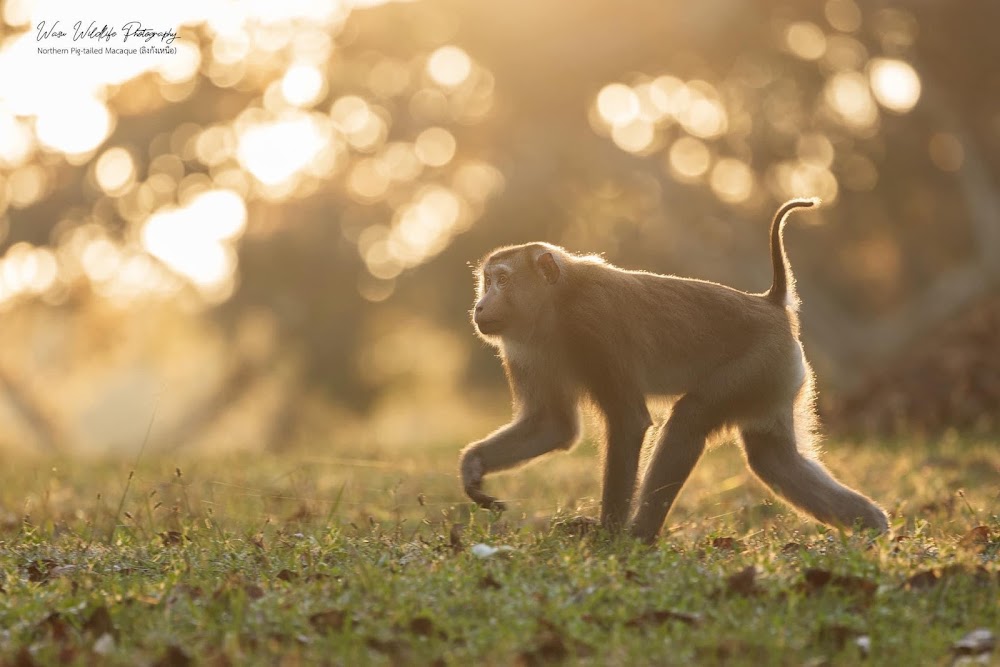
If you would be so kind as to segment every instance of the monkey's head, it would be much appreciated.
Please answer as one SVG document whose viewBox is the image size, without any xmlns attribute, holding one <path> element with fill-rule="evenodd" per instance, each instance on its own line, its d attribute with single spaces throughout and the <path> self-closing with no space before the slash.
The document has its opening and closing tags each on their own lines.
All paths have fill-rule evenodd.
<svg viewBox="0 0 1000 667">
<path fill-rule="evenodd" d="M 480 265 L 477 274 L 477 299 L 472 315 L 478 333 L 489 342 L 496 342 L 495 338 L 511 341 L 526 341 L 545 327 L 551 313 L 551 304 L 570 258 L 561 248 L 543 243 L 532 243 L 519 246 L 501 248 L 490 253 Z"/>
</svg>

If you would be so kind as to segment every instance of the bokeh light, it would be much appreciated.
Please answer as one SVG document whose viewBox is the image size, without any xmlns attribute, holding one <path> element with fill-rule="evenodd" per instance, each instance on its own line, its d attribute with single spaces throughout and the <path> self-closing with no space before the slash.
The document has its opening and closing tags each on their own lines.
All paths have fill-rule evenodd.
<svg viewBox="0 0 1000 667">
<path fill-rule="evenodd" d="M 416 157 L 424 164 L 431 167 L 440 167 L 446 165 L 453 159 L 456 149 L 456 141 L 453 135 L 446 129 L 439 127 L 432 127 L 421 132 L 416 139 L 414 147 Z"/>
<path fill-rule="evenodd" d="M 34 137 L 30 127 L 27 123 L 11 114 L 6 112 L 0 106 L 0 166 L 9 167 L 16 167 L 27 161 L 31 156 L 34 150 Z"/>
<path fill-rule="evenodd" d="M 54 254 L 47 248 L 35 247 L 27 243 L 22 242 L 13 244 L 0 259 L 0 302 L 5 301 L 21 293 L 41 294 L 54 284 L 58 275 L 58 265 Z"/>
<path fill-rule="evenodd" d="M 300 107 L 306 107 L 316 103 L 325 94 L 326 88 L 325 80 L 321 72 L 316 66 L 304 64 L 296 64 L 288 68 L 281 80 L 281 89 L 283 96 L 290 104 Z"/>
<path fill-rule="evenodd" d="M 235 257 L 230 243 L 242 234 L 248 218 L 243 198 L 229 190 L 210 190 L 196 196 L 184 207 L 166 207 L 155 212 L 145 223 L 142 230 L 142 243 L 146 250 L 176 272 L 191 280 L 196 286 L 208 289 L 218 288 L 231 280 L 235 268 Z"/>
<path fill-rule="evenodd" d="M 66 154 L 77 155 L 87 154 L 100 146 L 112 129 L 113 119 L 105 104 L 92 97 L 83 97 L 75 100 L 73 104 L 50 105 L 37 115 L 36 130 L 39 141 L 43 146 Z"/>
<path fill-rule="evenodd" d="M 851 33 L 856 31 L 861 28 L 862 18 L 861 11 L 856 3 L 852 0 L 828 0 L 824 5 L 824 14 L 827 20 L 834 29 L 847 33 Z"/>
<path fill-rule="evenodd" d="M 598 94 L 596 102 L 598 111 L 603 120 L 610 126 L 625 126 L 637 118 L 640 109 L 638 97 L 630 87 L 620 83 L 606 85 Z"/>
<path fill-rule="evenodd" d="M 739 204 L 749 199 L 753 192 L 755 179 L 752 169 L 745 163 L 733 158 L 721 158 L 713 167 L 710 178 L 710 182 L 712 189 L 721 200 L 731 204 Z"/>
<path fill-rule="evenodd" d="M 673 174 L 681 180 L 689 181 L 698 179 L 706 173 L 711 163 L 711 153 L 705 144 L 701 140 L 691 137 L 682 137 L 673 144 L 669 151 L 669 166 Z"/>
<path fill-rule="evenodd" d="M 632 121 L 624 125 L 613 125 L 611 136 L 615 144 L 622 149 L 631 153 L 642 153 L 652 147 L 656 135 L 654 125 L 641 117 L 637 117 Z"/>
<path fill-rule="evenodd" d="M 136 171 L 134 160 L 128 150 L 120 147 L 115 147 L 105 151 L 98 159 L 95 165 L 95 175 L 98 185 L 106 194 L 113 195 L 121 194 L 134 183 Z"/>
<path fill-rule="evenodd" d="M 825 91 L 825 98 L 827 103 L 845 126 L 861 131 L 867 131 L 873 129 L 878 120 L 878 111 L 870 91 L 866 78 L 858 72 L 840 72 L 828 79 Z"/>
<path fill-rule="evenodd" d="M 430 55 L 427 62 L 427 72 L 434 81 L 440 85 L 450 88 L 458 87 L 468 79 L 472 71 L 472 61 L 466 52 L 459 47 L 450 45 L 439 48 Z"/>
<path fill-rule="evenodd" d="M 812 22 L 803 21 L 790 24 L 785 31 L 785 40 L 787 48 L 795 55 L 804 60 L 816 60 L 824 55 L 826 48 L 826 38 L 821 28 Z"/>
<path fill-rule="evenodd" d="M 869 76 L 872 90 L 877 101 L 886 108 L 897 113 L 905 113 L 909 111 L 916 105 L 921 93 L 921 85 L 919 77 L 914 69 L 905 61 L 893 59 L 878 58 L 872 60 L 869 66 Z"/>
<path fill-rule="evenodd" d="M 288 181 L 307 167 L 329 140 L 318 115 L 293 114 L 283 118 L 252 123 L 242 130 L 237 140 L 237 156 L 240 162 L 253 176 L 266 185 L 278 185 Z"/>
</svg>

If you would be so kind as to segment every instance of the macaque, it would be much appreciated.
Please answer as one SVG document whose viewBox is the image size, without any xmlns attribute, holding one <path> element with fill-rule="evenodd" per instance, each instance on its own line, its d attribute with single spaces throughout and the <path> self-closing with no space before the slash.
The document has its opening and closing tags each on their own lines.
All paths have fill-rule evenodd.
<svg viewBox="0 0 1000 667">
<path fill-rule="evenodd" d="M 739 436 L 749 467 L 762 482 L 795 507 L 819 521 L 844 528 L 889 529 L 886 514 L 872 500 L 836 481 L 818 459 L 813 446 L 815 431 L 813 376 L 799 341 L 798 301 L 782 240 L 782 228 L 791 211 L 816 205 L 817 199 L 794 199 L 779 207 L 770 229 L 770 251 L 773 268 L 773 285 L 763 294 L 747 293 L 709 281 L 620 269 L 595 256 L 580 256 L 543 242 L 500 248 L 490 253 L 477 268 L 477 300 L 471 314 L 478 336 L 499 350 L 514 401 L 513 421 L 462 450 L 459 466 L 465 493 L 480 506 L 502 511 L 506 504 L 482 490 L 485 475 L 514 467 L 551 451 L 570 448 L 580 436 L 580 402 L 591 403 L 604 420 L 604 464 L 600 523 L 609 532 L 626 532 L 646 542 L 654 541 L 674 500 L 712 437 L 731 432 Z M 652 422 L 646 398 L 663 395 L 673 402 L 668 420 L 658 432 L 636 493 L 644 438 Z"/>
</svg>

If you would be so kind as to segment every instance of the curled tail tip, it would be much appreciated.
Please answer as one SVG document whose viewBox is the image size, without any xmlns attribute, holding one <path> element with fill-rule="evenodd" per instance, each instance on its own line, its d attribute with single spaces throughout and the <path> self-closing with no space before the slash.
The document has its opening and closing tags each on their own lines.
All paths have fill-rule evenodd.
<svg viewBox="0 0 1000 667">
<path fill-rule="evenodd" d="M 800 197 L 794 198 L 788 201 L 783 208 L 798 208 L 802 207 L 805 208 L 818 207 L 822 205 L 822 200 L 818 197 Z"/>
</svg>

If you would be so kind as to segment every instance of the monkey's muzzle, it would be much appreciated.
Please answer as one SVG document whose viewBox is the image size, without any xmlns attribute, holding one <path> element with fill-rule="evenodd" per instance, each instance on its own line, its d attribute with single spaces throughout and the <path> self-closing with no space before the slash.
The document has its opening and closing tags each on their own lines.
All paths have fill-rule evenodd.
<svg viewBox="0 0 1000 667">
<path fill-rule="evenodd" d="M 474 322 L 479 332 L 485 335 L 491 335 L 498 334 L 502 327 L 502 323 L 498 320 L 491 320 L 479 317 L 478 314 L 474 318 Z"/>
</svg>

